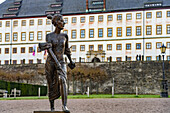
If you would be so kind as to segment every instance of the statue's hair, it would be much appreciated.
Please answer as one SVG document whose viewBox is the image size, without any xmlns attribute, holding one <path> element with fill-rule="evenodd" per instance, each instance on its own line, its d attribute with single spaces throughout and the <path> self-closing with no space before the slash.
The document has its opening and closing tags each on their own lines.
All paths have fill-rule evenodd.
<svg viewBox="0 0 170 113">
<path fill-rule="evenodd" d="M 57 19 L 62 18 L 62 15 L 60 14 L 54 14 L 56 15 L 51 16 L 53 15 L 47 15 L 47 18 L 52 20 L 52 23 L 55 27 L 56 25 L 56 20 L 59 20 Z"/>
</svg>

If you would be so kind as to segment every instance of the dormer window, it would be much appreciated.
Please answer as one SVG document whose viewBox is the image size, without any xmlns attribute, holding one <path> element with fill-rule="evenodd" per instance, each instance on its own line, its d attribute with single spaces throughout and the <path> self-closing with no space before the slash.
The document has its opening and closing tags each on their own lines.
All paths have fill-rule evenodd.
<svg viewBox="0 0 170 113">
<path fill-rule="evenodd" d="M 146 3 L 145 2 L 144 7 L 150 8 L 148 7 L 159 7 L 163 5 L 163 3 L 159 2 L 161 3 Z"/>
<path fill-rule="evenodd" d="M 52 8 L 61 7 L 61 4 L 51 4 L 50 8 L 51 7 Z"/>
<path fill-rule="evenodd" d="M 18 7 L 14 7 L 12 8 L 8 8 L 8 11 L 18 11 L 20 9 Z"/>
<path fill-rule="evenodd" d="M 103 5 L 103 1 L 93 1 L 92 4 L 95 5 Z"/>
<path fill-rule="evenodd" d="M 14 5 L 20 5 L 21 3 L 21 1 L 18 2 L 17 0 L 15 3 L 14 1 Z"/>
</svg>

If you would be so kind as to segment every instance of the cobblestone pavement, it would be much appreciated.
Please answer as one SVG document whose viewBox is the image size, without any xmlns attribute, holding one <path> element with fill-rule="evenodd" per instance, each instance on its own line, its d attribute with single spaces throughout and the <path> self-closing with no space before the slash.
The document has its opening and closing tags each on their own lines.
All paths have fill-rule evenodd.
<svg viewBox="0 0 170 113">
<path fill-rule="evenodd" d="M 69 99 L 68 102 L 68 108 L 70 109 L 71 113 L 170 113 L 170 98 L 139 98 L 141 99 L 133 98 L 124 98 L 126 99 L 120 98 L 116 98 L 118 99 Z M 49 110 L 49 103 L 47 99 L 43 99 L 45 100 L 0 100 L 0 113 L 33 113 L 33 111 L 45 111 Z M 61 110 L 61 100 L 56 100 L 55 103 L 55 109 L 57 110 Z"/>
</svg>

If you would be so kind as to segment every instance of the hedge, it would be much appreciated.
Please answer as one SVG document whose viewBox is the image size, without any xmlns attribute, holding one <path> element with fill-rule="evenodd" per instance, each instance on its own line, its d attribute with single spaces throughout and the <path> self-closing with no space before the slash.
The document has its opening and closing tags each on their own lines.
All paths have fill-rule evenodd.
<svg viewBox="0 0 170 113">
<path fill-rule="evenodd" d="M 36 85 L 27 84 L 21 83 L 17 83 L 13 82 L 1 81 L 0 79 L 0 89 L 4 89 L 8 91 L 8 94 L 11 94 L 11 90 L 15 88 L 18 90 L 21 90 L 21 96 L 37 96 L 38 94 L 38 90 L 40 86 L 41 92 L 41 96 L 46 96 L 47 94 L 47 87 L 46 86 Z"/>
</svg>

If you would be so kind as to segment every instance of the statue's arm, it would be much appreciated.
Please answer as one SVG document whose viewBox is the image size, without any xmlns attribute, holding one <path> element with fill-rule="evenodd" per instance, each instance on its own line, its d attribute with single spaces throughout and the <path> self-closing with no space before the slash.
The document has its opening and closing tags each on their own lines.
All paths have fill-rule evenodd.
<svg viewBox="0 0 170 113">
<path fill-rule="evenodd" d="M 72 60 L 71 57 L 71 53 L 68 43 L 68 35 L 65 35 L 66 39 L 65 48 L 65 52 L 64 52 L 67 56 L 70 62 L 69 66 L 72 70 L 73 69 L 75 68 L 75 64 Z"/>
</svg>

